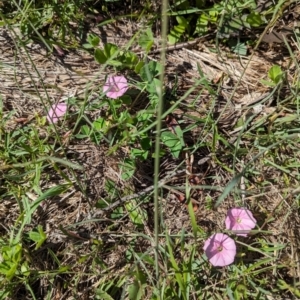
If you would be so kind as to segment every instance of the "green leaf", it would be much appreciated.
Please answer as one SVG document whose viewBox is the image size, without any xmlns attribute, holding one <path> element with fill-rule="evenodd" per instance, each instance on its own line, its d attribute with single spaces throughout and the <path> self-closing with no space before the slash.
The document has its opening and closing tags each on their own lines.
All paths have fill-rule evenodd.
<svg viewBox="0 0 300 300">
<path fill-rule="evenodd" d="M 283 76 L 283 73 L 279 65 L 273 65 L 270 69 L 268 73 L 269 78 L 276 84 L 280 82 Z"/>
<path fill-rule="evenodd" d="M 120 97 L 119 100 L 121 100 L 123 104 L 128 105 L 130 105 L 132 102 L 132 98 L 128 95 L 124 95 Z"/>
<path fill-rule="evenodd" d="M 284 279 L 279 279 L 277 283 L 278 288 L 282 290 L 288 290 L 298 298 L 300 297 L 300 291 L 299 289 L 295 287 L 290 285 L 283 280 Z"/>
<path fill-rule="evenodd" d="M 80 130 L 83 135 L 85 136 L 89 136 L 90 132 L 90 129 L 88 125 L 83 125 Z"/>
<path fill-rule="evenodd" d="M 144 293 L 143 291 L 144 291 L 143 287 L 139 284 L 139 282 L 135 280 L 130 286 L 129 284 L 128 291 L 128 295 L 130 300 L 138 300 L 142 299 L 142 297 Z"/>
<path fill-rule="evenodd" d="M 261 79 L 260 82 L 265 85 L 271 87 L 277 86 L 276 85 L 274 82 L 265 80 L 263 79 Z"/>
<path fill-rule="evenodd" d="M 58 270 L 58 272 L 62 274 L 63 273 L 65 273 L 69 271 L 70 270 L 70 266 L 60 266 Z"/>
<path fill-rule="evenodd" d="M 100 42 L 100 38 L 98 36 L 90 34 L 89 36 L 88 34 L 87 40 L 90 45 L 94 47 L 97 47 L 98 46 Z"/>
<path fill-rule="evenodd" d="M 182 293 L 182 298 L 180 299 L 186 300 L 187 298 L 185 293 L 184 292 L 186 287 L 185 286 L 182 272 L 177 263 L 173 252 L 171 239 L 170 239 L 169 235 L 166 235 L 167 239 L 166 240 L 167 247 L 169 256 L 168 259 L 171 265 L 171 266 L 174 270 L 174 279 L 176 279 L 176 283 L 177 283 Z"/>
<path fill-rule="evenodd" d="M 141 69 L 139 73 L 143 81 L 150 82 L 154 79 L 153 78 L 160 75 L 162 71 L 162 66 L 159 62 L 151 61 L 150 62 L 144 65 Z"/>
<path fill-rule="evenodd" d="M 107 59 L 107 57 L 104 52 L 103 50 L 96 48 L 98 49 L 95 49 L 94 55 L 95 59 L 98 63 L 102 64 L 106 63 Z"/>
<path fill-rule="evenodd" d="M 133 148 L 132 150 L 131 148 L 131 156 L 135 158 L 141 159 L 142 160 L 146 160 L 149 154 L 149 151 L 146 150 Z"/>
<path fill-rule="evenodd" d="M 14 277 L 17 270 L 18 264 L 16 263 L 12 263 L 14 264 L 11 264 L 9 269 L 7 270 L 6 275 L 7 279 L 10 280 Z"/>
<path fill-rule="evenodd" d="M 147 214 L 143 210 L 138 207 L 135 201 L 133 201 L 125 204 L 126 208 L 128 211 L 129 216 L 132 222 L 135 226 L 142 227 L 144 226 L 144 221 L 142 221 L 147 219 Z"/>
<path fill-rule="evenodd" d="M 101 131 L 105 133 L 106 133 L 109 127 L 110 122 L 103 118 L 99 118 L 92 123 L 93 125 L 93 129 L 96 131 Z"/>
<path fill-rule="evenodd" d="M 106 292 L 101 289 L 103 288 L 100 288 L 96 290 L 96 294 L 95 299 L 104 300 L 114 300 L 114 298 L 113 298 Z"/>
<path fill-rule="evenodd" d="M 119 56 L 118 55 L 118 59 L 122 64 L 123 66 L 131 69 L 135 69 L 140 62 L 139 58 L 135 53 L 130 51 L 125 51 L 127 52 L 123 53 Z"/>
<path fill-rule="evenodd" d="M 0 292 L 0 298 L 1 300 L 4 299 L 9 299 L 8 296 L 9 298 L 10 292 L 11 291 L 5 290 L 1 291 Z M 3 26 L 0 21 L 1 27 L 2 25 Z"/>
<path fill-rule="evenodd" d="M 143 61 L 139 61 L 134 68 L 134 70 L 138 75 L 140 72 L 140 71 L 145 64 Z"/>
<path fill-rule="evenodd" d="M 110 179 L 106 177 L 105 182 L 104 188 L 106 192 L 107 192 L 109 196 L 114 197 L 117 195 L 118 191 L 116 188 L 116 183 Z"/>
<path fill-rule="evenodd" d="M 135 170 L 136 169 L 134 160 L 126 158 L 125 158 L 123 163 L 121 165 L 120 163 L 121 173 L 121 177 L 123 180 L 127 180 L 131 178 L 134 174 Z"/>
<path fill-rule="evenodd" d="M 168 35 L 168 40 L 171 45 L 177 44 L 175 43 L 179 41 L 179 38 L 173 35 L 169 34 Z"/>
<path fill-rule="evenodd" d="M 149 150 L 151 147 L 152 146 L 151 139 L 147 137 L 143 138 L 142 138 L 140 142 L 141 146 L 143 150 Z"/>
<path fill-rule="evenodd" d="M 117 45 L 110 43 L 106 43 L 108 44 L 105 44 L 104 48 L 104 52 L 106 57 L 109 58 L 113 57 L 119 50 L 118 46 L 115 46 Z"/>
<path fill-rule="evenodd" d="M 179 25 L 181 25 L 185 28 L 187 28 L 189 24 L 187 22 L 186 18 L 182 16 L 176 16 L 176 19 Z"/>
<path fill-rule="evenodd" d="M 170 31 L 171 33 L 171 35 L 173 35 L 179 39 L 183 34 L 186 30 L 186 27 L 183 25 L 177 25 Z"/>
<path fill-rule="evenodd" d="M 150 51 L 152 46 L 154 42 L 153 34 L 151 28 L 147 28 L 147 30 L 141 34 L 139 38 L 138 43 L 141 47 L 141 48 L 147 52 L 149 52 Z"/>
<path fill-rule="evenodd" d="M 123 215 L 123 208 L 121 207 L 116 208 L 113 212 L 112 212 L 110 217 L 113 219 L 118 219 L 122 217 Z"/>
<path fill-rule="evenodd" d="M 175 158 L 178 158 L 180 153 L 182 149 L 182 145 L 181 141 L 176 135 L 171 132 L 167 131 L 166 131 L 161 134 L 161 136 L 162 142 L 167 146 L 172 154 Z"/>
<path fill-rule="evenodd" d="M 156 100 L 156 96 L 159 94 L 161 86 L 161 81 L 159 79 L 155 78 L 151 81 L 151 82 L 147 84 L 146 90 L 151 94 L 149 97 L 150 98 L 152 97 L 150 96 L 155 96 L 155 98 Z"/>
<path fill-rule="evenodd" d="M 30 231 L 29 233 L 29 237 L 32 241 L 37 242 L 40 240 L 40 235 L 39 233 L 34 231 Z"/>
<path fill-rule="evenodd" d="M 118 67 L 122 66 L 122 62 L 121 62 L 117 60 L 110 60 L 109 59 L 108 64 L 112 66 Z"/>
<path fill-rule="evenodd" d="M 35 250 L 36 250 L 41 247 L 41 246 L 45 241 L 47 238 L 47 237 L 41 225 L 38 225 L 37 230 L 39 231 L 30 231 L 29 233 L 29 237 L 32 241 L 36 242 L 36 245 Z"/>
<path fill-rule="evenodd" d="M 261 14 L 257 12 L 254 11 L 252 12 L 247 16 L 246 21 L 253 27 L 257 27 L 261 26 L 264 22 L 264 21 Z"/>
<path fill-rule="evenodd" d="M 89 49 L 93 49 L 94 47 L 94 46 L 88 43 L 84 43 L 82 46 L 84 47 L 82 48 Z"/>
<path fill-rule="evenodd" d="M 171 29 L 169 34 L 168 35 L 168 40 L 170 44 L 174 44 L 179 41 L 182 36 L 189 28 L 189 23 L 185 17 L 181 16 L 176 16 L 176 19 L 178 23 L 179 24 L 175 26 Z"/>
<path fill-rule="evenodd" d="M 203 35 L 203 34 L 207 33 L 208 29 L 208 25 L 210 18 L 211 20 L 210 16 L 209 16 L 204 13 L 202 13 L 198 18 L 196 23 L 196 27 L 194 33 L 194 34 L 198 33 Z M 214 20 L 214 17 L 213 18 Z"/>
<path fill-rule="evenodd" d="M 180 143 L 180 141 L 176 135 L 171 132 L 167 131 L 164 131 L 161 135 L 162 140 L 167 147 L 171 148 L 175 146 L 179 141 Z M 180 144 L 181 146 L 181 143 Z"/>
<path fill-rule="evenodd" d="M 181 146 L 184 147 L 185 145 L 185 143 L 183 137 L 183 132 L 180 126 L 175 126 L 175 131 L 177 136 L 181 143 Z"/>
<path fill-rule="evenodd" d="M 247 55 L 247 47 L 245 43 L 241 43 L 236 41 L 236 40 L 231 39 L 230 41 L 229 39 L 229 43 L 228 41 L 230 47 L 233 52 L 238 54 L 239 55 L 243 56 Z"/>
</svg>

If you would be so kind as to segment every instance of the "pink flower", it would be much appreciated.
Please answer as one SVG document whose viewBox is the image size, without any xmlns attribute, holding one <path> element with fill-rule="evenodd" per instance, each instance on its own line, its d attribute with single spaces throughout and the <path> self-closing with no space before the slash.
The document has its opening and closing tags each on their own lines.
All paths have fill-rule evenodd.
<svg viewBox="0 0 300 300">
<path fill-rule="evenodd" d="M 233 263 L 236 253 L 236 246 L 235 241 L 225 234 L 221 233 L 216 233 L 206 240 L 203 248 L 207 257 L 212 265 L 215 266 L 222 266 L 220 267 L 226 266 L 232 263 Z"/>
<path fill-rule="evenodd" d="M 67 104 L 65 103 L 59 103 L 52 105 L 47 115 L 47 119 L 49 123 L 56 123 L 59 119 L 60 117 L 64 116 L 67 110 Z"/>
<path fill-rule="evenodd" d="M 227 215 L 225 221 L 226 229 L 231 230 L 232 230 L 238 235 L 243 236 L 247 236 L 250 230 L 254 228 L 256 224 L 256 220 L 248 209 L 242 208 L 233 208 L 228 210 Z"/>
<path fill-rule="evenodd" d="M 128 87 L 127 79 L 123 76 L 112 76 L 108 77 L 104 86 L 103 87 L 103 92 L 110 98 L 116 99 L 121 96 L 127 91 Z"/>
</svg>

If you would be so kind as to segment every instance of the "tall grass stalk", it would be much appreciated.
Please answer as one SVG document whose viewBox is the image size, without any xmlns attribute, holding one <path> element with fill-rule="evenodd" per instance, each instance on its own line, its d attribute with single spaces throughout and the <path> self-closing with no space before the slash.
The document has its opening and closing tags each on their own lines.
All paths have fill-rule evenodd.
<svg viewBox="0 0 300 300">
<path fill-rule="evenodd" d="M 163 86 L 165 70 L 166 54 L 167 39 L 167 35 L 168 25 L 167 27 L 168 19 L 167 12 L 168 4 L 168 0 L 164 0 L 162 4 L 162 13 L 161 17 L 162 25 L 162 49 L 160 58 L 162 67 L 162 71 L 160 75 L 160 88 L 158 107 L 157 114 L 156 135 L 155 149 L 154 182 L 155 189 L 154 190 L 154 207 L 155 211 L 154 218 L 154 224 L 155 232 L 154 230 L 155 238 L 155 265 L 156 271 L 157 289 L 159 293 L 160 287 L 159 273 L 158 258 L 159 232 L 159 222 L 160 208 L 158 199 L 159 197 L 158 178 L 160 162 L 160 134 L 162 125 L 161 123 L 161 119 L 163 111 Z"/>
</svg>

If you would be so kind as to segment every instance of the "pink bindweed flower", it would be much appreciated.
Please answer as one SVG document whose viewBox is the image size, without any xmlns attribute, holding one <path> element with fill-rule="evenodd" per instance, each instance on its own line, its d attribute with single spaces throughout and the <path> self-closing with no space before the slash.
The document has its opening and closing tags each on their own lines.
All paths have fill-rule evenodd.
<svg viewBox="0 0 300 300">
<path fill-rule="evenodd" d="M 58 104 L 53 104 L 48 112 L 47 117 L 47 119 L 49 123 L 55 123 L 63 116 L 64 116 L 67 110 L 67 104 L 65 103 L 56 103 Z"/>
<path fill-rule="evenodd" d="M 121 96 L 127 91 L 128 87 L 127 79 L 123 76 L 112 76 L 108 77 L 104 86 L 103 87 L 103 91 L 109 98 L 116 99 Z"/>
<path fill-rule="evenodd" d="M 221 233 L 216 233 L 206 240 L 203 248 L 207 257 L 212 265 L 215 266 L 219 266 L 221 267 L 229 265 L 233 263 L 236 253 L 236 245 L 234 240 L 225 234 Z"/>
<path fill-rule="evenodd" d="M 250 230 L 254 228 L 256 224 L 256 220 L 248 209 L 242 208 L 233 208 L 228 210 L 227 215 L 225 221 L 226 229 L 235 231 L 234 232 L 234 233 L 240 236 L 247 236 Z"/>
</svg>

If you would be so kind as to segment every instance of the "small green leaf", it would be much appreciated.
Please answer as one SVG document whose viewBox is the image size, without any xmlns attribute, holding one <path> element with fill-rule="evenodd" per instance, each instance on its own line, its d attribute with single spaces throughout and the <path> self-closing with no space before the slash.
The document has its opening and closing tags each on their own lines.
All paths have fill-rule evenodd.
<svg viewBox="0 0 300 300">
<path fill-rule="evenodd" d="M 125 158 L 123 163 L 121 165 L 120 163 L 121 173 L 121 177 L 123 180 L 127 180 L 131 178 L 134 174 L 135 170 L 136 169 L 134 160 L 126 158 Z"/>
<path fill-rule="evenodd" d="M 129 216 L 132 222 L 135 226 L 142 227 L 144 226 L 144 224 L 143 220 L 148 218 L 145 212 L 137 207 L 137 205 L 134 201 L 125 204 L 127 211 L 128 209 Z"/>
<path fill-rule="evenodd" d="M 265 85 L 271 87 L 277 86 L 276 85 L 274 82 L 265 80 L 263 79 L 261 79 L 260 82 Z"/>
<path fill-rule="evenodd" d="M 245 43 L 241 43 L 236 41 L 236 40 L 231 39 L 230 41 L 229 39 L 229 43 L 228 41 L 230 47 L 233 52 L 239 54 L 237 55 L 245 56 L 247 53 L 247 47 Z"/>
<path fill-rule="evenodd" d="M 37 242 L 40 240 L 40 234 L 38 232 L 32 231 L 30 232 L 29 233 L 29 237 L 32 241 Z"/>
<path fill-rule="evenodd" d="M 120 52 L 120 54 L 118 57 L 118 61 L 121 62 L 122 66 L 130 69 L 137 69 L 137 71 L 139 67 L 136 66 L 138 65 L 142 66 L 144 64 L 143 63 L 135 53 L 130 51 L 125 51 L 127 52 Z M 141 62 L 142 64 L 140 64 Z"/>
<path fill-rule="evenodd" d="M 162 71 L 162 66 L 159 62 L 151 61 L 149 63 L 144 65 L 141 69 L 139 73 L 142 79 L 143 80 L 147 82 L 151 82 L 153 78 L 160 75 Z"/>
<path fill-rule="evenodd" d="M 145 64 L 143 61 L 140 61 L 135 65 L 134 70 L 138 75 L 140 72 L 140 71 Z"/>
<path fill-rule="evenodd" d="M 126 105 L 130 105 L 132 102 L 132 98 L 128 95 L 124 95 L 119 98 L 122 102 L 122 103 Z"/>
<path fill-rule="evenodd" d="M 167 131 L 166 131 L 161 134 L 161 136 L 162 142 L 168 147 L 175 158 L 178 158 L 181 150 L 182 150 L 182 144 L 180 140 L 176 135 L 171 132 Z"/>
<path fill-rule="evenodd" d="M 112 212 L 110 217 L 113 219 L 118 219 L 122 217 L 123 215 L 123 208 L 121 207 L 116 208 L 113 212 Z"/>
<path fill-rule="evenodd" d="M 279 65 L 273 65 L 270 69 L 268 73 L 269 78 L 276 84 L 280 82 L 283 76 L 283 73 Z"/>
<path fill-rule="evenodd" d="M 159 95 L 161 86 L 161 81 L 159 79 L 155 78 L 151 81 L 151 82 L 147 84 L 146 90 L 152 95 L 148 97 L 151 98 L 151 96 L 154 96 L 156 98 L 157 95 Z"/>
<path fill-rule="evenodd" d="M 142 286 L 140 286 L 138 282 L 135 280 L 130 286 L 129 284 L 128 291 L 128 295 L 130 300 L 138 300 L 142 299 L 143 293 L 144 290 Z"/>
<path fill-rule="evenodd" d="M 253 27 L 257 27 L 261 26 L 264 22 L 264 21 L 261 14 L 257 12 L 254 11 L 252 12 L 247 16 L 246 21 Z"/>
<path fill-rule="evenodd" d="M 151 144 L 151 139 L 147 137 L 143 138 L 142 138 L 140 142 L 141 146 L 143 150 L 149 150 L 151 148 L 152 142 Z"/>
<path fill-rule="evenodd" d="M 183 132 L 180 126 L 175 126 L 175 131 L 177 136 L 181 143 L 181 146 L 184 147 L 185 145 L 185 143 L 183 137 Z"/>
<path fill-rule="evenodd" d="M 134 148 L 132 149 L 131 150 L 131 156 L 135 158 L 141 159 L 142 160 L 146 160 L 148 156 L 149 152 L 150 151 L 139 149 Z"/>
<path fill-rule="evenodd" d="M 88 43 L 84 43 L 82 46 L 84 47 L 82 48 L 89 49 L 93 49 L 94 47 L 94 46 Z"/>
<path fill-rule="evenodd" d="M 114 197 L 117 195 L 118 191 L 116 188 L 116 183 L 110 179 L 106 178 L 104 188 L 106 192 L 107 192 L 109 196 Z"/>
<path fill-rule="evenodd" d="M 102 288 L 100 288 L 96 290 L 96 294 L 95 299 L 104 300 L 114 300 L 108 293 L 102 290 Z"/>
<path fill-rule="evenodd" d="M 175 43 L 179 41 L 179 39 L 178 38 L 170 34 L 168 34 L 168 40 L 171 45 L 177 44 Z"/>
<path fill-rule="evenodd" d="M 107 120 L 103 118 L 99 118 L 92 123 L 93 125 L 94 130 L 99 131 L 106 132 L 108 128 L 109 124 L 109 120 L 108 122 Z"/>
<path fill-rule="evenodd" d="M 189 28 L 189 24 L 186 18 L 182 16 L 176 16 L 176 19 L 178 23 L 179 24 L 175 26 L 170 30 L 170 34 L 168 34 L 168 40 L 170 44 L 173 44 L 179 41 L 182 36 Z"/>
<path fill-rule="evenodd" d="M 198 18 L 196 24 L 196 28 L 194 33 L 204 34 L 205 33 L 208 31 L 208 23 L 209 17 L 204 13 L 202 13 Z"/>
<path fill-rule="evenodd" d="M 11 264 L 9 269 L 8 269 L 6 273 L 6 277 L 9 281 L 10 280 L 14 277 L 17 270 L 18 264 L 16 263 L 12 263 L 14 264 Z"/>
<path fill-rule="evenodd" d="M 30 231 L 29 233 L 29 237 L 32 241 L 36 242 L 36 245 L 35 250 L 36 250 L 41 247 L 41 246 L 45 241 L 47 238 L 47 237 L 41 225 L 38 225 L 37 230 L 39 231 Z"/>
<path fill-rule="evenodd" d="M 81 134 L 85 135 L 83 136 L 85 137 L 89 136 L 90 132 L 90 129 L 88 125 L 83 125 L 80 130 Z"/>
<path fill-rule="evenodd" d="M 110 43 L 106 43 L 108 44 L 105 44 L 104 48 L 104 52 L 106 57 L 109 58 L 113 57 L 116 53 L 117 51 L 118 53 L 119 49 L 117 45 Z"/>
<path fill-rule="evenodd" d="M 144 50 L 147 52 L 149 52 L 150 51 L 152 46 L 154 42 L 153 34 L 151 29 L 149 26 L 146 31 L 142 33 L 138 41 L 138 43 L 142 48 Z"/>
<path fill-rule="evenodd" d="M 110 60 L 109 59 L 108 64 L 112 66 L 118 67 L 122 66 L 122 62 L 121 62 L 117 60 Z"/>
<path fill-rule="evenodd" d="M 98 46 L 100 42 L 100 38 L 98 36 L 90 34 L 89 36 L 88 34 L 87 40 L 90 45 L 94 47 L 97 47 Z"/>
<path fill-rule="evenodd" d="M 188 24 L 186 18 L 182 16 L 176 16 L 176 19 L 179 25 L 181 25 L 185 28 L 189 27 L 188 26 Z"/>
<path fill-rule="evenodd" d="M 98 63 L 103 64 L 107 61 L 107 57 L 104 52 L 103 50 L 97 48 L 96 50 L 95 48 L 95 52 L 94 55 L 95 59 Z"/>
<path fill-rule="evenodd" d="M 180 38 L 185 31 L 187 29 L 182 25 L 178 25 L 174 27 L 174 30 L 171 30 L 171 33 L 177 37 Z"/>
</svg>

